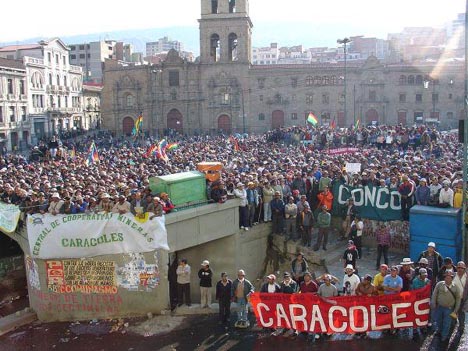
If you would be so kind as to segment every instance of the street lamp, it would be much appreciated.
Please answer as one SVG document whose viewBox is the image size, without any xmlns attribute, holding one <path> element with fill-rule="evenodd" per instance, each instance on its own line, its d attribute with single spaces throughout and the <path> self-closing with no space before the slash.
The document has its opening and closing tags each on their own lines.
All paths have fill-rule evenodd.
<svg viewBox="0 0 468 351">
<path fill-rule="evenodd" d="M 344 48 L 344 118 L 346 124 L 347 122 L 347 115 L 346 96 L 347 72 L 347 56 L 346 45 L 352 41 L 348 38 L 346 37 L 343 39 L 338 39 L 337 42 L 339 45 L 343 44 Z M 354 126 L 355 124 L 355 115 L 354 118 Z"/>
</svg>

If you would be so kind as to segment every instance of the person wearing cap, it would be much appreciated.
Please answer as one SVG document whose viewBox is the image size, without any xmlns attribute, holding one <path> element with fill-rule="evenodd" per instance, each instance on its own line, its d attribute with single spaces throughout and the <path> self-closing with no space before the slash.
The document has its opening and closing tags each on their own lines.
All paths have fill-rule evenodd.
<svg viewBox="0 0 468 351">
<path fill-rule="evenodd" d="M 60 199 L 60 197 L 58 193 L 53 193 L 51 197 L 51 201 L 48 208 L 48 213 L 55 215 L 59 214 L 64 203 L 64 201 Z"/>
<path fill-rule="evenodd" d="M 163 207 L 160 201 L 160 198 L 158 197 L 152 197 L 152 201 L 148 204 L 147 208 L 147 212 L 153 213 L 154 214 L 150 216 L 149 219 L 152 219 L 156 217 L 161 217 L 163 214 Z"/>
<path fill-rule="evenodd" d="M 352 265 L 356 271 L 357 273 L 357 260 L 359 257 L 358 252 L 355 245 L 354 244 L 353 240 L 349 240 L 347 246 L 347 247 L 343 254 L 342 259 L 344 263 L 344 267 L 349 266 L 347 265 Z"/>
<path fill-rule="evenodd" d="M 373 284 L 373 279 L 371 275 L 367 274 L 366 274 L 358 285 L 356 289 L 356 295 L 359 296 L 372 296 L 377 295 L 377 292 L 374 285 Z"/>
<path fill-rule="evenodd" d="M 444 274 L 444 279 L 437 283 L 432 294 L 431 303 L 431 307 L 434 312 L 434 319 L 436 331 L 436 335 L 438 332 L 441 336 L 441 341 L 446 342 L 448 341 L 452 320 L 457 318 L 456 313 L 459 309 L 461 301 L 460 296 L 460 292 L 458 286 L 453 283 L 454 275 L 454 271 L 448 270 Z"/>
<path fill-rule="evenodd" d="M 413 280 L 411 286 L 411 290 L 415 290 L 420 289 L 424 287 L 429 284 L 430 284 L 430 279 L 428 279 L 428 274 L 427 269 L 423 268 L 419 268 L 418 273 Z"/>
<path fill-rule="evenodd" d="M 232 290 L 233 302 L 237 303 L 237 320 L 234 327 L 246 328 L 249 326 L 248 317 L 248 299 L 253 292 L 254 292 L 254 288 L 251 282 L 245 279 L 245 271 L 241 269 L 238 271 L 237 278 L 233 282 L 232 286 Z"/>
<path fill-rule="evenodd" d="M 274 192 L 274 199 L 269 202 L 271 216 L 270 220 L 272 220 L 272 233 L 275 234 L 282 235 L 284 230 L 283 226 L 284 208 L 284 203 L 279 192 Z"/>
<path fill-rule="evenodd" d="M 453 207 L 454 192 L 453 191 L 450 187 L 450 181 L 446 179 L 447 180 L 444 180 L 442 184 L 443 186 L 439 194 L 439 207 L 443 207 L 444 208 L 449 207 Z"/>
<path fill-rule="evenodd" d="M 415 276 L 414 269 L 413 270 L 412 265 L 414 262 L 409 258 L 403 258 L 402 262 L 400 263 L 399 270 L 399 276 L 402 278 L 403 284 L 401 291 L 408 291 L 410 290 L 412 281 Z"/>
<path fill-rule="evenodd" d="M 419 262 L 422 258 L 426 258 L 428 261 L 428 267 L 432 269 L 433 275 L 431 281 L 432 286 L 434 287 L 435 285 L 437 276 L 440 269 L 443 265 L 443 259 L 441 255 L 436 250 L 436 244 L 433 242 L 429 242 L 426 250 L 420 253 L 418 257 L 417 262 Z"/>
<path fill-rule="evenodd" d="M 413 200 L 413 196 L 415 189 L 414 183 L 410 181 L 407 175 L 402 175 L 402 182 L 398 188 L 399 193 L 401 198 L 401 202 L 402 220 L 405 221 L 409 221 L 409 212 L 412 205 Z"/>
<path fill-rule="evenodd" d="M 356 273 L 355 275 L 355 270 L 353 266 L 349 264 L 344 268 L 345 274 L 343 278 L 343 295 L 347 295 L 348 296 L 352 295 L 356 295 L 356 290 L 360 282 L 360 278 Z"/>
<path fill-rule="evenodd" d="M 430 201 L 430 189 L 427 185 L 427 181 L 426 178 L 421 178 L 419 181 L 419 185 L 416 190 L 415 193 L 416 205 L 421 205 L 428 206 Z"/>
<path fill-rule="evenodd" d="M 113 201 L 110 200 L 110 195 L 107 193 L 103 193 L 101 196 L 100 203 L 99 201 L 98 207 L 98 211 L 100 212 L 102 211 L 108 213 L 108 212 L 112 212 L 112 209 L 114 205 Z"/>
<path fill-rule="evenodd" d="M 267 278 L 267 282 L 263 283 L 260 290 L 261 293 L 279 293 L 281 292 L 281 288 L 279 284 L 276 283 L 276 276 L 273 274 L 271 274 L 266 277 Z"/>
<path fill-rule="evenodd" d="M 122 194 L 118 196 L 118 200 L 114 205 L 112 209 L 113 214 L 114 213 L 123 214 L 130 213 L 130 206 L 131 208 L 130 202 L 128 202 L 125 196 L 125 195 Z"/>
<path fill-rule="evenodd" d="M 437 280 L 439 281 L 443 281 L 445 276 L 445 272 L 448 271 L 456 272 L 456 268 L 451 257 L 445 257 L 443 261 L 443 265 L 440 269 L 437 275 Z"/>
<path fill-rule="evenodd" d="M 290 273 L 288 272 L 284 272 L 283 276 L 283 280 L 281 284 L 280 285 L 281 289 L 281 293 L 286 294 L 292 294 L 297 292 L 298 290 L 298 284 L 292 278 Z M 293 329 L 289 329 L 284 332 L 283 336 L 286 337 L 292 337 L 297 336 L 297 332 Z"/>
<path fill-rule="evenodd" d="M 429 267 L 428 266 L 428 261 L 426 258 L 422 257 L 419 261 L 418 263 L 418 267 L 415 268 L 415 277 L 419 275 L 419 270 L 424 268 L 426 271 L 427 277 L 431 282 L 433 277 L 433 272 L 431 268 Z"/>
<path fill-rule="evenodd" d="M 468 278 L 468 274 L 466 271 L 466 265 L 464 261 L 459 261 L 456 266 L 456 273 L 453 282 L 458 288 L 460 292 L 460 297 L 461 301 L 459 310 L 458 311 L 459 331 L 463 331 L 465 323 L 465 313 L 468 309 L 468 286 L 467 282 Z"/>
<path fill-rule="evenodd" d="M 388 273 L 388 265 L 386 264 L 381 264 L 379 268 L 379 272 L 375 275 L 373 280 L 373 284 L 378 295 L 384 295 L 384 289 L 383 285 L 384 279 Z"/>
<path fill-rule="evenodd" d="M 270 182 L 266 181 L 262 190 L 262 197 L 264 217 L 264 222 L 267 222 L 272 221 L 273 213 L 274 215 L 272 203 L 271 205 L 274 196 L 275 199 L 280 198 L 282 203 L 281 194 L 279 191 L 276 191 L 271 187 Z"/>
<path fill-rule="evenodd" d="M 217 282 L 216 287 L 216 293 L 215 297 L 218 302 L 219 306 L 219 322 L 227 328 L 229 321 L 230 315 L 230 311 L 232 295 L 232 281 L 228 278 L 228 274 L 225 272 L 221 272 L 221 279 Z"/>
<path fill-rule="evenodd" d="M 240 229 L 244 229 L 246 231 L 250 230 L 249 229 L 248 218 L 248 207 L 247 194 L 245 189 L 243 183 L 239 182 L 236 186 L 236 189 L 234 189 L 234 196 L 240 200 L 239 207 L 239 223 Z"/>
<path fill-rule="evenodd" d="M 201 301 L 200 306 L 203 308 L 210 308 L 211 302 L 211 297 L 212 279 L 213 273 L 210 268 L 208 260 L 204 260 L 201 264 L 201 268 L 198 272 L 198 276 L 200 280 L 200 289 Z"/>
<path fill-rule="evenodd" d="M 191 268 L 188 263 L 188 260 L 184 258 L 180 260 L 176 272 L 177 276 L 178 296 L 178 307 L 182 306 L 184 299 L 186 304 L 189 308 L 191 305 L 190 286 L 190 282 Z"/>
<path fill-rule="evenodd" d="M 396 266 L 392 266 L 390 270 L 390 274 L 387 274 L 384 279 L 383 285 L 384 291 L 384 295 L 387 295 L 396 294 L 400 293 L 402 288 L 403 288 L 403 282 L 402 278 L 398 275 L 398 267 Z"/>
<path fill-rule="evenodd" d="M 328 211 L 327 205 L 322 205 L 321 210 L 317 217 L 317 223 L 318 233 L 317 240 L 314 247 L 314 251 L 318 251 L 322 245 L 323 250 L 327 250 L 328 236 L 331 223 L 331 215 Z"/>
</svg>

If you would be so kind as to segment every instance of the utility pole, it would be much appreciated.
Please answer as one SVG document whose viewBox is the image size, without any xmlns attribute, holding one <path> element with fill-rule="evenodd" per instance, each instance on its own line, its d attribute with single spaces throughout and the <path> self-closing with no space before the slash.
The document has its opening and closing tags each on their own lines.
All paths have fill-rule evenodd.
<svg viewBox="0 0 468 351">
<path fill-rule="evenodd" d="M 347 37 L 343 39 L 338 39 L 337 42 L 339 44 L 343 44 L 344 46 L 344 97 L 344 118 L 346 124 L 347 122 L 347 96 L 346 92 L 347 84 L 347 54 L 346 45 L 352 41 Z"/>
</svg>

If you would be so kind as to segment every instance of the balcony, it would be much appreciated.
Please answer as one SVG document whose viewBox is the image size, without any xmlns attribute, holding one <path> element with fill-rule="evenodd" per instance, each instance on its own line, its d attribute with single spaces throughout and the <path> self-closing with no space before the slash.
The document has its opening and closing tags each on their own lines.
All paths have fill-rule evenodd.
<svg viewBox="0 0 468 351">
<path fill-rule="evenodd" d="M 25 64 L 35 65 L 39 65 L 43 66 L 44 65 L 44 61 L 45 60 L 36 58 L 30 57 L 25 57 L 24 59 Z"/>
<path fill-rule="evenodd" d="M 82 69 L 81 66 L 78 66 L 70 65 L 69 70 L 70 72 L 77 73 L 81 74 L 82 73 Z"/>
</svg>

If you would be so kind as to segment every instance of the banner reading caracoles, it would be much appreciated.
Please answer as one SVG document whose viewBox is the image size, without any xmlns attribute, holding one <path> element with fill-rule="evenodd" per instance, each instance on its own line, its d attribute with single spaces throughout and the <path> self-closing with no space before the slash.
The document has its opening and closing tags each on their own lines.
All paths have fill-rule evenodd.
<svg viewBox="0 0 468 351">
<path fill-rule="evenodd" d="M 347 296 L 330 298 L 322 298 L 314 294 L 293 294 L 255 293 L 250 296 L 258 324 L 266 328 L 287 328 L 305 332 L 328 333 L 360 333 L 370 331 L 379 331 L 396 328 L 412 328 L 426 326 L 429 320 L 430 306 L 430 285 L 418 290 L 391 295 L 368 297 Z"/>
<path fill-rule="evenodd" d="M 54 258 L 73 258 L 92 257 L 100 255 L 139 252 L 149 252 L 159 249 L 169 250 L 167 242 L 167 234 L 164 217 L 156 217 L 152 219 L 135 217 L 131 213 L 122 215 L 114 213 L 90 213 L 86 214 L 58 215 L 29 215 L 27 221 L 27 228 L 31 254 L 35 258 L 49 259 Z"/>
<path fill-rule="evenodd" d="M 384 221 L 402 220 L 400 197 L 398 190 L 391 190 L 387 187 L 377 187 L 373 186 L 353 187 L 339 183 L 335 183 L 332 190 L 334 198 L 333 201 L 333 215 L 341 215 L 340 211 L 350 198 L 354 198 L 354 204 L 362 218 Z"/>
</svg>

